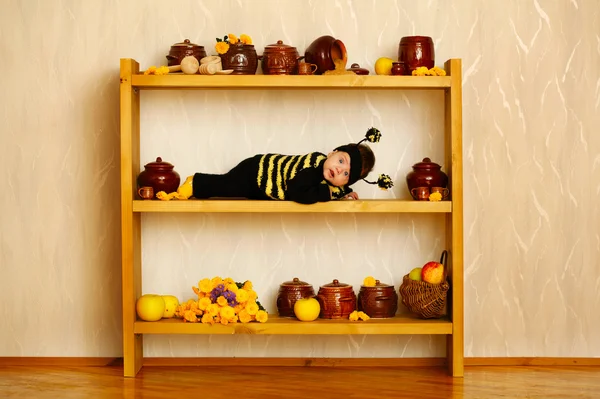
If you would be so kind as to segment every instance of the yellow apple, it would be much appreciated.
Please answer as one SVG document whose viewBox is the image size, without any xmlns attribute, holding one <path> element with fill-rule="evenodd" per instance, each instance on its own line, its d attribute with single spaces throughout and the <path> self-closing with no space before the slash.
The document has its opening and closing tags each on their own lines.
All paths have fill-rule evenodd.
<svg viewBox="0 0 600 399">
<path fill-rule="evenodd" d="M 375 71 L 377 75 L 391 75 L 391 72 L 393 60 L 391 58 L 385 57 L 381 57 L 376 60 L 375 65 Z"/>
<path fill-rule="evenodd" d="M 438 284 L 442 283 L 444 276 L 444 267 L 442 263 L 432 261 L 425 264 L 422 269 L 422 280 L 429 283 L 434 284 Z"/>
<path fill-rule="evenodd" d="M 174 296 L 170 295 L 163 295 L 162 297 L 165 303 L 165 307 L 164 312 L 162 317 L 165 318 L 171 318 L 174 316 L 175 312 L 176 309 L 179 304 L 178 298 Z"/>
<path fill-rule="evenodd" d="M 165 309 L 165 302 L 162 296 L 155 294 L 143 294 L 136 302 L 136 308 L 137 314 L 139 318 L 145 321 L 156 321 L 160 320 L 163 316 Z"/>
<path fill-rule="evenodd" d="M 320 305 L 318 301 L 313 297 L 309 298 L 305 298 L 297 300 L 294 305 L 294 313 L 299 320 L 304 321 L 313 321 L 317 319 L 319 315 L 320 311 Z"/>
</svg>

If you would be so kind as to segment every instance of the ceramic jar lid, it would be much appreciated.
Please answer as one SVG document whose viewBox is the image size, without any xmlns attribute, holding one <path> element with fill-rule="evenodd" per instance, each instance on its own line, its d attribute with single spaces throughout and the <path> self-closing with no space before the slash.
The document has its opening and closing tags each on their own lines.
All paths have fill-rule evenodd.
<svg viewBox="0 0 600 399">
<path fill-rule="evenodd" d="M 145 165 L 146 170 L 147 169 L 154 170 L 172 170 L 174 167 L 174 165 L 170 163 L 163 161 L 161 157 L 157 157 L 155 162 L 151 162 Z"/>
<path fill-rule="evenodd" d="M 332 283 L 326 284 L 322 286 L 321 287 L 321 288 L 328 289 L 333 289 L 348 288 L 352 288 L 351 285 L 345 283 L 341 283 L 336 279 L 334 279 Z"/>
<path fill-rule="evenodd" d="M 393 286 L 388 284 L 382 283 L 378 280 L 376 280 L 376 282 L 375 286 L 369 286 L 361 285 L 361 288 L 364 289 L 370 289 L 387 288 L 394 288 Z"/>
<path fill-rule="evenodd" d="M 283 283 L 280 285 L 281 287 L 292 288 L 311 287 L 312 287 L 312 285 L 306 282 L 302 281 L 295 277 L 292 281 L 287 281 Z"/>
<path fill-rule="evenodd" d="M 204 47 L 194 43 L 192 43 L 189 39 L 185 39 L 183 42 L 172 44 L 171 49 L 176 51 L 180 51 L 188 49 L 202 48 Z"/>
<path fill-rule="evenodd" d="M 367 69 L 363 68 L 361 68 L 359 64 L 355 63 L 353 63 L 350 68 L 347 69 L 347 71 L 351 71 L 358 75 L 369 75 L 369 71 Z"/>
<path fill-rule="evenodd" d="M 417 163 L 413 165 L 413 169 L 440 169 L 441 167 L 440 165 L 436 163 L 431 161 L 430 158 L 426 157 L 422 161 Z"/>
<path fill-rule="evenodd" d="M 264 53 L 282 52 L 285 53 L 297 53 L 297 48 L 286 44 L 284 44 L 282 40 L 278 40 L 277 43 L 268 45 L 264 47 Z"/>
</svg>

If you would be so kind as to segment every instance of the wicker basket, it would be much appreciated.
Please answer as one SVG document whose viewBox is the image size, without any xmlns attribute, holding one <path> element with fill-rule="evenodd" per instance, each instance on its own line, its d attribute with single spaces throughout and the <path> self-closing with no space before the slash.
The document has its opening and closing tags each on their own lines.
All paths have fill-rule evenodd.
<svg viewBox="0 0 600 399">
<path fill-rule="evenodd" d="M 402 299 L 402 303 L 412 312 L 425 319 L 436 318 L 442 317 L 445 313 L 447 294 L 449 289 L 449 285 L 445 278 L 443 283 L 439 284 L 433 284 L 422 281 L 411 280 L 408 274 L 403 277 L 403 282 L 400 287 L 399 291 Z M 444 270 L 447 270 L 445 259 L 447 258 L 447 251 L 443 251 L 440 263 L 444 264 Z"/>
</svg>

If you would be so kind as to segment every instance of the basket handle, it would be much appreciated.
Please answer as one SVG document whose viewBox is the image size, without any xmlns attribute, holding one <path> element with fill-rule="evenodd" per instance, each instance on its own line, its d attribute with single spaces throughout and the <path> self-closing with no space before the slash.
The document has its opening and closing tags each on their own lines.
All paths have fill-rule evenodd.
<svg viewBox="0 0 600 399">
<path fill-rule="evenodd" d="M 443 276 L 444 281 L 447 281 L 448 272 L 447 263 L 448 254 L 447 250 L 443 250 L 442 254 L 441 255 L 440 262 L 444 267 L 444 278 Z"/>
</svg>

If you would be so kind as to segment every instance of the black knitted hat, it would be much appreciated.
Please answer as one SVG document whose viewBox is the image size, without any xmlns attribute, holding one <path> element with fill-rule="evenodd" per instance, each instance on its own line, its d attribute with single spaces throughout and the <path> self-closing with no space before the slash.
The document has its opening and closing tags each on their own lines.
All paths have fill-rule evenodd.
<svg viewBox="0 0 600 399">
<path fill-rule="evenodd" d="M 366 133 L 365 138 L 355 144 L 353 143 L 337 147 L 334 151 L 342 151 L 348 153 L 350 157 L 351 167 L 348 185 L 351 185 L 360 179 L 360 175 L 362 170 L 362 158 L 358 147 L 362 142 L 367 141 L 374 143 L 379 142 L 381 138 L 381 132 L 372 126 Z M 370 182 L 363 178 L 362 180 L 370 184 L 378 184 L 379 187 L 385 190 L 393 186 L 393 183 L 389 175 L 381 174 L 376 182 Z"/>
</svg>

